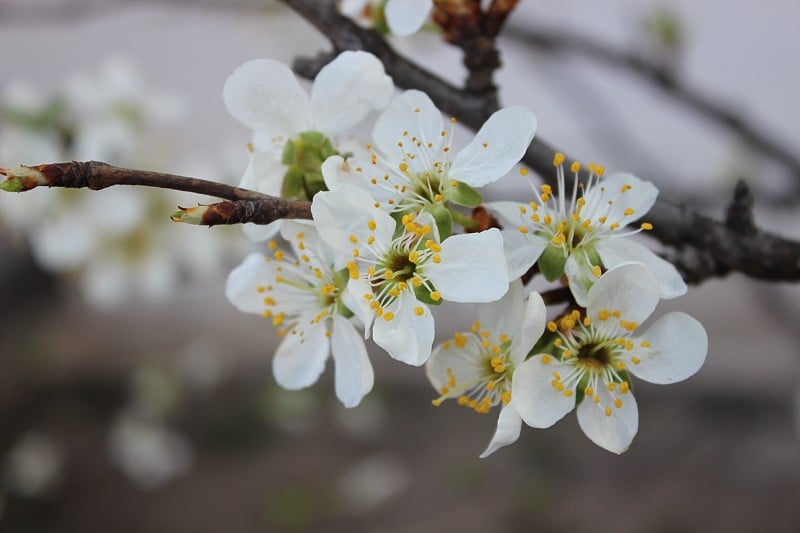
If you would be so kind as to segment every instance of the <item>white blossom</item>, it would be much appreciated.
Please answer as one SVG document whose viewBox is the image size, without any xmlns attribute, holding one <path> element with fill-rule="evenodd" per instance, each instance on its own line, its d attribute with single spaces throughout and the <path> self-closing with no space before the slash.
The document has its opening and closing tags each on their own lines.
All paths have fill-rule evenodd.
<svg viewBox="0 0 800 533">
<path fill-rule="evenodd" d="M 583 400 L 576 406 L 579 425 L 587 436 L 598 445 L 616 454 L 627 450 L 638 429 L 638 408 L 632 392 L 629 373 L 651 383 L 666 384 L 684 380 L 697 372 L 705 360 L 708 344 L 706 332 L 700 323 L 690 316 L 680 312 L 668 313 L 657 320 L 643 333 L 635 335 L 640 323 L 649 317 L 659 301 L 659 285 L 648 269 L 642 264 L 627 264 L 608 271 L 589 289 L 585 316 L 577 310 L 566 315 L 558 322 L 548 322 L 547 329 L 556 335 L 553 352 L 536 354 L 520 366 L 513 375 L 512 394 L 515 408 L 524 421 L 532 427 L 543 428 L 551 426 L 574 408 L 580 395 Z"/>
<path fill-rule="evenodd" d="M 355 126 L 374 110 L 380 109 L 388 103 L 393 91 L 392 79 L 385 74 L 382 64 L 373 54 L 349 51 L 342 53 L 319 72 L 308 95 L 287 65 L 271 59 L 250 60 L 239 67 L 227 78 L 223 91 L 224 101 L 229 111 L 235 118 L 254 131 L 250 162 L 241 183 L 242 187 L 275 196 L 294 197 L 310 200 L 314 193 L 325 188 L 319 168 L 326 157 L 337 153 L 334 136 Z M 267 240 L 277 231 L 279 223 L 263 226 L 245 225 L 247 235 L 257 241 Z"/>
<path fill-rule="evenodd" d="M 319 377 L 331 352 L 335 363 L 335 383 L 336 395 L 346 407 L 354 407 L 372 389 L 374 377 L 363 340 L 348 318 L 351 314 L 345 302 L 348 294 L 344 290 L 348 278 L 346 270 L 340 271 L 345 262 L 321 241 L 313 224 L 286 220 L 281 229 L 282 236 L 292 245 L 294 257 L 278 249 L 274 240 L 269 243 L 275 254 L 271 259 L 259 253 L 250 254 L 228 277 L 226 292 L 228 298 L 240 311 L 259 314 L 271 321 L 283 338 L 273 357 L 273 373 L 279 385 L 295 391 L 313 385 Z"/>
<path fill-rule="evenodd" d="M 395 237 L 396 222 L 387 212 L 376 206 L 373 198 L 361 189 L 344 184 L 333 190 L 317 194 L 312 204 L 312 213 L 321 237 L 334 248 L 353 256 L 347 267 L 350 274 L 348 289 L 358 304 L 353 310 L 361 317 L 368 329 L 374 323 L 372 330 L 375 342 L 396 359 L 412 365 L 421 365 L 429 358 L 434 335 L 434 320 L 429 305 L 445 300 L 459 302 L 487 302 L 499 299 L 508 289 L 507 271 L 500 232 L 495 229 L 473 234 L 457 235 L 441 241 L 432 217 L 425 212 L 417 216 L 410 214 L 403 215 L 402 226 Z"/>
<path fill-rule="evenodd" d="M 529 203 L 509 202 L 488 203 L 486 207 L 499 215 L 510 228 L 503 231 L 511 278 L 522 276 L 537 260 L 540 269 L 551 282 L 566 273 L 571 291 L 579 305 L 586 306 L 587 292 L 602 272 L 628 262 L 636 262 L 645 264 L 658 281 L 662 298 L 673 298 L 686 293 L 687 286 L 673 265 L 662 259 L 644 246 L 626 237 L 644 230 L 652 230 L 652 225 L 644 221 L 638 229 L 625 231 L 628 226 L 646 214 L 655 202 L 658 192 L 655 186 L 630 174 L 615 174 L 602 180 L 604 168 L 593 165 L 589 165 L 590 177 L 585 190 L 577 185 L 581 165 L 575 161 L 569 169 L 575 174 L 575 184 L 570 195 L 565 186 L 564 155 L 557 154 L 554 161 L 558 175 L 558 193 L 554 193 L 549 185 L 541 185 L 541 192 L 535 191 L 536 198 Z"/>
<path fill-rule="evenodd" d="M 511 444 L 519 437 L 522 421 L 512 402 L 512 381 L 514 372 L 523 362 L 545 329 L 546 311 L 544 302 L 538 292 L 532 292 L 526 300 L 521 281 L 517 280 L 510 285 L 505 297 L 495 302 L 478 305 L 478 319 L 471 327 L 469 331 L 457 332 L 452 339 L 437 345 L 426 365 L 427 374 L 430 382 L 441 395 L 433 404 L 439 406 L 444 399 L 456 399 L 459 405 L 464 405 L 480 413 L 488 413 L 491 408 L 502 404 L 496 431 L 490 443 L 480 457 L 486 457 L 501 447 Z"/>
</svg>

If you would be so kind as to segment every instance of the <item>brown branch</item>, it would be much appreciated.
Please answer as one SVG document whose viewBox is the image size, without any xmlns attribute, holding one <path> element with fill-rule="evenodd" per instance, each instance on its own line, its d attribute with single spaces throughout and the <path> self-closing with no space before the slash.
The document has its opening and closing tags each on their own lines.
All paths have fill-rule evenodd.
<svg viewBox="0 0 800 533">
<path fill-rule="evenodd" d="M 0 182 L 0 188 L 13 192 L 21 192 L 42 186 L 53 187 L 103 189 L 117 185 L 137 185 L 191 192 L 226 199 L 231 201 L 195 208 L 181 208 L 180 214 L 173 215 L 173 219 L 191 223 L 211 225 L 251 222 L 259 224 L 266 224 L 281 218 L 311 218 L 310 203 L 273 197 L 253 191 L 206 180 L 150 171 L 121 168 L 97 161 L 74 162 L 56 163 L 12 169 L 0 169 L 0 178 L 6 178 L 5 182 Z"/>
<path fill-rule="evenodd" d="M 655 228 L 650 234 L 676 250 L 667 256 L 689 281 L 696 283 L 708 278 L 738 271 L 753 277 L 772 281 L 781 280 L 800 280 L 800 244 L 754 229 L 743 233 L 737 223 L 730 226 L 695 213 L 686 207 L 673 204 L 660 198 L 647 217 Z M 455 116 L 466 125 L 477 130 L 498 107 L 493 99 L 457 88 L 399 55 L 377 33 L 359 27 L 338 13 L 335 0 L 282 0 L 312 24 L 330 40 L 333 51 L 312 59 L 296 60 L 295 69 L 300 75 L 311 78 L 334 56 L 343 50 L 364 50 L 375 54 L 382 62 L 396 84 L 406 88 L 415 88 L 426 92 L 443 112 Z M 555 183 L 555 168 L 552 163 L 556 149 L 536 136 L 522 161 L 551 183 Z"/>
<path fill-rule="evenodd" d="M 765 155 L 774 159 L 782 164 L 800 180 L 800 160 L 795 151 L 785 147 L 765 132 L 759 130 L 743 117 L 719 102 L 720 98 L 706 96 L 691 88 L 683 82 L 670 70 L 662 66 L 652 63 L 640 55 L 615 49 L 585 36 L 525 26 L 510 25 L 503 34 L 546 51 L 565 51 L 576 52 L 607 64 L 628 69 L 668 95 L 704 116 L 736 133 L 741 139 Z"/>
</svg>

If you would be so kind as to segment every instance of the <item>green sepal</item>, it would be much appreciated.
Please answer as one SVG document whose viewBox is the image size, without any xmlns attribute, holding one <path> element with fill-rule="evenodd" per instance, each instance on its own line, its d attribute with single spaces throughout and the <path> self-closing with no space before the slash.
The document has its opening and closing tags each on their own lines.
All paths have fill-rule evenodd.
<svg viewBox="0 0 800 533">
<path fill-rule="evenodd" d="M 311 201 L 318 192 L 326 191 L 328 190 L 324 181 L 322 174 L 317 172 L 307 172 L 305 175 L 305 192 L 308 200 Z"/>
<path fill-rule="evenodd" d="M 560 358 L 554 355 L 554 342 L 558 334 L 545 330 L 543 334 L 527 354 L 526 360 L 535 355 L 543 354 L 547 354 L 558 359 Z"/>
<path fill-rule="evenodd" d="M 425 211 L 431 214 L 434 219 L 438 230 L 440 241 L 442 241 L 451 235 L 453 223 L 451 214 L 449 209 L 440 204 L 430 204 L 425 207 Z"/>
<path fill-rule="evenodd" d="M 287 165 L 293 165 L 295 161 L 295 150 L 296 152 L 295 144 L 293 140 L 289 139 L 284 146 L 281 157 L 282 164 Z"/>
<path fill-rule="evenodd" d="M 291 198 L 304 200 L 308 200 L 305 193 L 304 179 L 305 175 L 303 170 L 295 166 L 290 166 L 285 175 L 284 176 L 281 188 L 281 197 L 286 198 Z"/>
<path fill-rule="evenodd" d="M 431 298 L 428 290 L 423 286 L 414 287 L 414 293 L 418 301 L 422 302 L 429 305 L 440 305 L 442 302 L 442 300 L 435 301 Z"/>
<path fill-rule="evenodd" d="M 565 256 L 562 248 L 548 245 L 538 259 L 538 265 L 540 270 L 547 280 L 552 282 L 558 279 L 563 275 L 567 256 Z"/>
<path fill-rule="evenodd" d="M 448 190 L 446 194 L 447 199 L 459 205 L 470 207 L 476 207 L 482 204 L 483 200 L 481 194 L 468 185 L 462 182 L 456 182 L 456 186 Z"/>
<path fill-rule="evenodd" d="M 513 341 L 509 339 L 502 343 L 499 347 L 501 353 L 505 353 L 506 351 L 510 349 L 512 342 Z"/>
<path fill-rule="evenodd" d="M 340 291 L 344 290 L 350 280 L 349 271 L 347 267 L 333 273 L 333 283 Z"/>
</svg>

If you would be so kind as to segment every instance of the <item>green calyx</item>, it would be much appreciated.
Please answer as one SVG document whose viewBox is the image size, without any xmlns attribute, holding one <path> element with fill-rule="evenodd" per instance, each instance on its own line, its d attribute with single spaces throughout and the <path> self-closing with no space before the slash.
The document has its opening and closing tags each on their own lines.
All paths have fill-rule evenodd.
<svg viewBox="0 0 800 533">
<path fill-rule="evenodd" d="M 23 179 L 19 177 L 9 177 L 0 184 L 0 189 L 9 192 L 20 192 L 23 188 Z"/>
<path fill-rule="evenodd" d="M 320 132 L 308 131 L 299 134 L 297 138 L 286 141 L 282 155 L 282 163 L 289 167 L 284 176 L 281 191 L 281 197 L 309 201 L 318 192 L 327 190 L 321 171 L 321 165 L 328 157 L 340 154 L 333 146 L 329 138 Z"/>
<path fill-rule="evenodd" d="M 354 314 L 342 301 L 341 297 L 350 279 L 348 268 L 344 268 L 334 273 L 333 278 L 333 283 L 337 289 L 336 294 L 328 297 L 334 299 L 327 304 L 335 303 L 335 308 L 337 313 L 345 318 L 351 318 Z"/>
</svg>

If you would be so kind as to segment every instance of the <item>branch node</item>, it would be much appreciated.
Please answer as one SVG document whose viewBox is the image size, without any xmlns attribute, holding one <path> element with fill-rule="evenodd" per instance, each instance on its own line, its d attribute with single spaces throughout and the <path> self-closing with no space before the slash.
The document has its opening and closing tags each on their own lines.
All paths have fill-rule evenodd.
<svg viewBox="0 0 800 533">
<path fill-rule="evenodd" d="M 754 200 L 751 190 L 744 179 L 738 180 L 734 190 L 733 198 L 727 209 L 725 223 L 727 227 L 736 232 L 745 235 L 751 235 L 757 232 L 752 211 Z"/>
</svg>

